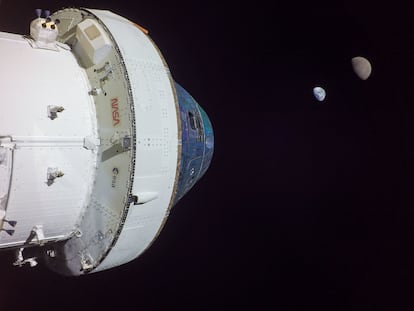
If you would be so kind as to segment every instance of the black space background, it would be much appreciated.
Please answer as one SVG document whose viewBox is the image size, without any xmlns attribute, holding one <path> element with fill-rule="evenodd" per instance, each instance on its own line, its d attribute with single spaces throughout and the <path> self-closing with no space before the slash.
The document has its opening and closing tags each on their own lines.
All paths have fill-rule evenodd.
<svg viewBox="0 0 414 311">
<path fill-rule="evenodd" d="M 70 6 L 109 9 L 146 27 L 164 55 L 176 80 L 194 96 L 210 116 L 215 132 L 215 155 L 209 171 L 174 209 L 161 235 L 150 249 L 134 262 L 109 271 L 77 278 L 66 278 L 52 273 L 44 266 L 18 269 L 11 266 L 11 254 L 5 252 L 0 259 L 0 310 L 322 310 L 412 310 L 414 306 L 414 216 L 412 194 L 412 142 L 414 50 L 414 10 L 406 2 L 356 1 L 219 1 L 17 1 L 3 0 L 0 9 L 0 31 L 26 34 L 36 7 L 54 10 Z M 366 81 L 359 80 L 352 71 L 350 59 L 358 54 L 367 57 L 373 65 L 373 75 Z M 327 91 L 327 99 L 321 104 L 313 98 L 312 87 L 322 85 Z"/>
</svg>

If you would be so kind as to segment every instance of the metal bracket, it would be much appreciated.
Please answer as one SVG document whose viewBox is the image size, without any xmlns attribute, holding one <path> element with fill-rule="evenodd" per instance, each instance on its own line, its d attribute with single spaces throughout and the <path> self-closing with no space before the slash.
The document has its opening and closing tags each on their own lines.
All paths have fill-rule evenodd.
<svg viewBox="0 0 414 311">
<path fill-rule="evenodd" d="M 99 87 L 100 88 L 94 87 L 90 90 L 92 91 L 89 91 L 89 95 L 91 95 L 95 96 L 100 95 L 103 91 L 103 89 Z"/>
<path fill-rule="evenodd" d="M 13 264 L 14 266 L 18 266 L 21 267 L 26 264 L 28 263 L 30 266 L 30 267 L 34 267 L 38 265 L 37 259 L 36 257 L 26 258 L 26 260 L 23 256 L 23 252 L 25 248 L 20 248 L 17 252 L 16 256 L 16 260 Z"/>
<path fill-rule="evenodd" d="M 47 175 L 47 182 L 46 182 L 48 186 L 51 186 L 54 182 L 56 178 L 60 178 L 64 176 L 64 173 L 60 171 L 59 172 L 57 168 L 48 168 Z"/>
<path fill-rule="evenodd" d="M 100 144 L 100 140 L 101 139 L 89 136 L 84 138 L 84 148 L 90 150 L 96 150 Z"/>
<path fill-rule="evenodd" d="M 106 81 L 107 81 L 113 77 L 113 73 L 111 69 L 110 71 L 106 72 L 106 75 L 99 80 L 100 82 L 101 88 L 104 84 L 105 86 Z"/>
<path fill-rule="evenodd" d="M 56 119 L 58 115 L 56 114 L 59 113 L 60 113 L 64 111 L 64 107 L 60 106 L 54 106 L 48 105 L 50 106 L 47 106 L 48 117 L 52 120 Z"/>
<path fill-rule="evenodd" d="M 109 62 L 107 62 L 100 68 L 94 69 L 94 72 L 99 73 L 103 72 L 104 70 L 105 72 L 106 73 L 110 72 L 112 71 L 112 67 Z"/>
<path fill-rule="evenodd" d="M 41 246 L 43 246 L 45 242 L 45 238 L 42 225 L 37 225 L 33 227 L 28 238 L 26 239 L 25 244 L 29 244 L 34 241 L 35 241 L 35 243 Z"/>
<path fill-rule="evenodd" d="M 12 142 L 12 138 L 10 137 L 0 137 L 0 147 L 11 150 L 14 150 L 15 148 L 15 143 Z"/>
<path fill-rule="evenodd" d="M 131 148 L 131 144 L 132 142 L 130 136 L 126 136 L 121 139 L 121 142 L 116 143 L 111 147 L 102 152 L 102 161 L 103 162 L 121 153 L 129 151 Z"/>
<path fill-rule="evenodd" d="M 92 270 L 94 266 L 93 263 L 93 259 L 90 254 L 85 254 L 87 253 L 82 252 L 81 257 L 81 271 L 85 271 L 86 272 Z"/>
</svg>

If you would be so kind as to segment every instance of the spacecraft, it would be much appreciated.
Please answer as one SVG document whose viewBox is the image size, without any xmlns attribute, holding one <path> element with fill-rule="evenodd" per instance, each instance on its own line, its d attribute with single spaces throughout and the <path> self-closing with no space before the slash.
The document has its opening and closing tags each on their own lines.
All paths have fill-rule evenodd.
<svg viewBox="0 0 414 311">
<path fill-rule="evenodd" d="M 124 264 L 140 256 L 156 239 L 167 219 L 171 209 L 194 185 L 209 167 L 213 155 L 214 141 L 212 125 L 207 115 L 188 92 L 175 82 L 161 53 L 144 28 L 118 15 L 106 10 L 67 8 L 51 14 L 47 11 L 37 10 L 37 15 L 30 25 L 30 36 L 0 32 L 0 83 L 2 87 L 0 109 L 0 250 L 15 250 L 16 258 L 10 263 L 16 266 L 35 266 L 41 262 L 60 274 L 76 276 L 105 270 Z"/>
</svg>

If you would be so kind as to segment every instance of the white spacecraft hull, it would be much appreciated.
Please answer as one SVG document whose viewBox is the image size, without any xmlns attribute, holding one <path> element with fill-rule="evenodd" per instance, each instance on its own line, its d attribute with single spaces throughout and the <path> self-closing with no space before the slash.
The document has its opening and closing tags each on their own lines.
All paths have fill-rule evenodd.
<svg viewBox="0 0 414 311">
<path fill-rule="evenodd" d="M 0 235 L 0 247 L 20 246 L 25 243 L 33 227 L 42 224 L 45 240 L 56 240 L 67 238 L 79 220 L 82 211 L 88 203 L 87 199 L 94 177 L 93 171 L 97 161 L 97 154 L 84 148 L 84 138 L 89 137 L 98 137 L 93 97 L 88 94 L 90 87 L 85 71 L 80 69 L 76 60 L 71 52 L 63 48 L 59 48 L 59 52 L 38 49 L 34 50 L 26 39 L 21 36 L 4 33 L 0 33 L 0 67 L 0 82 L 2 86 L 2 100 L 0 118 L 1 152 L 10 154 L 11 159 L 2 165 L 3 169 L 10 170 L 11 174 L 2 174 L 1 187 L 2 206 L 8 212 L 4 216 L 19 223 L 12 237 L 2 231 Z M 48 168 L 58 168 L 66 173 L 64 177 L 52 186 L 47 185 Z M 49 106 L 62 106 L 67 109 L 55 120 L 51 120 L 48 116 Z"/>
<path fill-rule="evenodd" d="M 63 274 L 76 275 L 108 269 L 130 261 L 139 256 L 156 238 L 166 219 L 173 204 L 183 169 L 181 156 L 182 134 L 180 111 L 175 85 L 167 65 L 156 46 L 141 27 L 109 11 L 66 9 L 53 13 L 50 20 L 38 19 L 32 22 L 32 37 L 0 33 L 0 82 L 2 86 L 2 98 L 0 123 L 0 249 L 20 249 L 16 265 L 34 261 L 23 257 L 23 250 L 31 246 L 39 246 L 50 267 Z M 200 166 L 204 173 L 211 158 L 211 154 L 208 163 Z M 52 22 L 58 19 L 60 23 L 56 28 Z M 212 135 L 210 145 L 212 154 Z"/>
</svg>

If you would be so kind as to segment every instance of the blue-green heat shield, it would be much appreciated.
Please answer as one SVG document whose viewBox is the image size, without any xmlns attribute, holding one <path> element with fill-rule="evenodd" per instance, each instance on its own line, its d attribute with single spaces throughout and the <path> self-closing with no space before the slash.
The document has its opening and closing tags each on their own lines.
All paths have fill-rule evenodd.
<svg viewBox="0 0 414 311">
<path fill-rule="evenodd" d="M 180 112 L 182 132 L 182 149 L 179 178 L 174 200 L 174 204 L 178 202 L 194 185 L 206 172 L 210 164 L 213 155 L 214 145 L 214 136 L 211 122 L 205 112 L 188 92 L 177 83 L 175 83 Z"/>
</svg>

